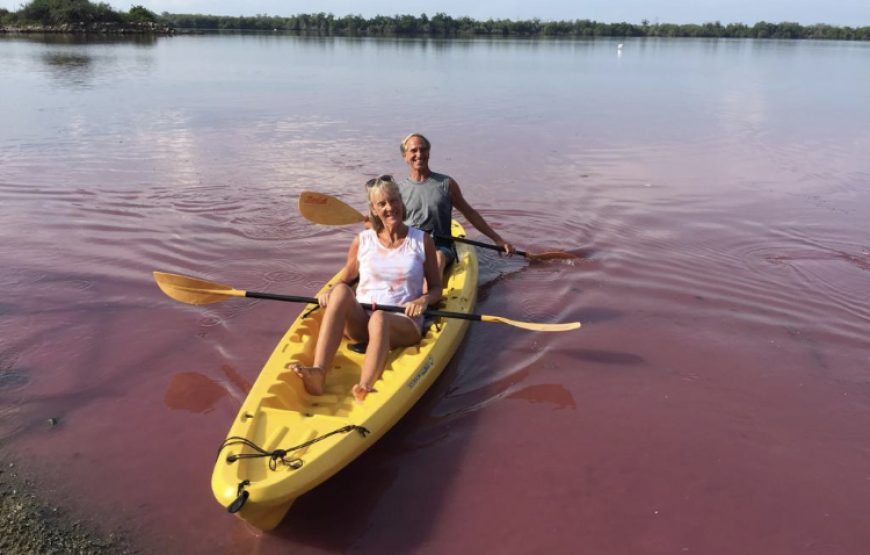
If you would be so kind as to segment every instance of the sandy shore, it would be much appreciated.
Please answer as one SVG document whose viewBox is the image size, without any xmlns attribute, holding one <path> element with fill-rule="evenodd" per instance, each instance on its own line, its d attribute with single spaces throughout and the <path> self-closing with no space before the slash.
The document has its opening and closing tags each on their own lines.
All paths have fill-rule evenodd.
<svg viewBox="0 0 870 555">
<path fill-rule="evenodd" d="M 0 463 L 0 553 L 17 554 L 90 554 L 98 553 L 127 554 L 138 553 L 127 540 L 116 533 L 102 531 L 93 523 L 70 513 L 64 507 L 36 498 L 34 483 L 24 475 L 16 463 L 3 459 Z"/>
</svg>

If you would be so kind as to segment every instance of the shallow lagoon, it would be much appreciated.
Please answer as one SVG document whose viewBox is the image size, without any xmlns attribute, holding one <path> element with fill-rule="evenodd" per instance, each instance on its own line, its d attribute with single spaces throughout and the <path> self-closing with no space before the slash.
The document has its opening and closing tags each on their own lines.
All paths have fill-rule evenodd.
<svg viewBox="0 0 870 555">
<path fill-rule="evenodd" d="M 870 413 L 868 339 L 870 268 L 870 130 L 870 43 L 664 39 L 616 41 L 461 41 L 304 38 L 281 35 L 208 35 L 125 42 L 0 37 L 0 283 L 0 443 L 4 452 L 26 460 L 44 493 L 131 535 L 156 552 L 415 551 L 792 553 L 804 549 L 858 554 L 870 547 L 865 521 Z M 567 249 L 582 256 L 578 263 L 533 264 L 483 253 L 479 312 L 538 321 L 582 320 L 580 332 L 548 335 L 477 324 L 435 387 L 394 430 L 345 471 L 298 501 L 274 535 L 253 534 L 214 502 L 208 486 L 214 454 L 258 370 L 300 307 L 246 300 L 205 307 L 182 306 L 161 295 L 149 276 L 152 269 L 191 274 L 247 289 L 309 295 L 341 265 L 353 230 L 314 226 L 297 215 L 296 198 L 303 189 L 332 193 L 361 208 L 363 181 L 380 173 L 404 174 L 397 142 L 412 129 L 433 139 L 432 168 L 455 176 L 470 201 L 515 244 L 528 250 Z"/>
</svg>

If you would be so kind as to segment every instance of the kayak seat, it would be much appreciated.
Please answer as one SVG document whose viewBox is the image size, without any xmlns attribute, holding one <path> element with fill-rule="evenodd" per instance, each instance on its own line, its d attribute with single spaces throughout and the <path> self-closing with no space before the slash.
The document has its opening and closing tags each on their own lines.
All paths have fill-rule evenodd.
<svg viewBox="0 0 870 555">
<path fill-rule="evenodd" d="M 357 353 L 364 354 L 366 350 L 368 343 L 366 342 L 361 342 L 357 343 L 348 343 L 348 349 Z"/>
</svg>

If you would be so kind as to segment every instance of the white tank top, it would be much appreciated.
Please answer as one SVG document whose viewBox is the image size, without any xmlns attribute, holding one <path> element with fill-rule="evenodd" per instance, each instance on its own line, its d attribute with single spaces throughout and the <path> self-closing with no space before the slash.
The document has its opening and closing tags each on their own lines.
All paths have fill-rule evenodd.
<svg viewBox="0 0 870 555">
<path fill-rule="evenodd" d="M 407 237 L 399 247 L 390 249 L 382 245 L 373 229 L 369 229 L 359 233 L 359 245 L 357 258 L 359 263 L 359 281 L 356 291 L 356 297 L 359 302 L 389 305 L 401 305 L 420 297 L 423 290 L 425 253 L 424 240 L 424 231 L 409 226 Z"/>
</svg>

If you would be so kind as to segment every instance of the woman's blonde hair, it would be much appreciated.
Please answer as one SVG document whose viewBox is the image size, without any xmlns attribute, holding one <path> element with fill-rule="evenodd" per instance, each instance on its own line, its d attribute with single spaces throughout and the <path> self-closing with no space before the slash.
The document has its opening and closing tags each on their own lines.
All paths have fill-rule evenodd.
<svg viewBox="0 0 870 555">
<path fill-rule="evenodd" d="M 390 175 L 383 175 L 379 177 L 371 179 L 366 183 L 366 190 L 369 207 L 369 217 L 372 228 L 377 233 L 381 231 L 384 227 L 382 220 L 375 214 L 374 207 L 371 198 L 372 193 L 376 190 L 381 191 L 388 194 L 392 194 L 399 198 L 400 202 L 403 221 L 406 215 L 406 208 L 398 186 Z"/>
</svg>

